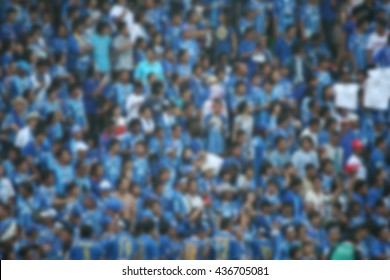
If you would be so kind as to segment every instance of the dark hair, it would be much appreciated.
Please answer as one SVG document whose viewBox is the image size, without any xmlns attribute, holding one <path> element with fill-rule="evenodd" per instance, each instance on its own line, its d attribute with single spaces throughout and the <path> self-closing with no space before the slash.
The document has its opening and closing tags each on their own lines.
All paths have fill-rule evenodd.
<svg viewBox="0 0 390 280">
<path fill-rule="evenodd" d="M 83 238 L 91 238 L 92 236 L 93 231 L 91 226 L 89 225 L 83 224 L 82 226 L 81 224 L 80 231 L 80 237 Z"/>
</svg>

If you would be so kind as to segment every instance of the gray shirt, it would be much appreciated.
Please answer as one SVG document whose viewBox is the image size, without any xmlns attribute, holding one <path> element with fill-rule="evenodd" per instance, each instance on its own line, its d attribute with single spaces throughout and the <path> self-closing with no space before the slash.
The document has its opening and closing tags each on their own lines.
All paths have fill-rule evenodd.
<svg viewBox="0 0 390 280">
<path fill-rule="evenodd" d="M 121 47 L 123 44 L 129 41 L 129 39 L 130 38 L 119 35 L 117 36 L 116 36 L 113 42 L 114 54 L 114 69 L 117 70 L 131 70 L 133 67 L 133 48 L 131 47 L 125 49 L 121 51 L 118 51 L 117 48 Z"/>
</svg>

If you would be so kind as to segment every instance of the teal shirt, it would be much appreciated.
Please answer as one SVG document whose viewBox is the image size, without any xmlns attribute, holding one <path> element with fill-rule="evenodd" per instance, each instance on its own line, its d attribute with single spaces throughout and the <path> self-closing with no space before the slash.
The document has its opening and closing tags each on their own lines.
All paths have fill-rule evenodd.
<svg viewBox="0 0 390 280">
<path fill-rule="evenodd" d="M 111 37 L 108 35 L 101 36 L 97 34 L 93 34 L 90 39 L 92 44 L 94 48 L 93 53 L 93 57 L 94 65 L 96 69 L 103 73 L 108 73 L 111 69 L 110 55 Z"/>
<path fill-rule="evenodd" d="M 147 78 L 149 74 L 154 73 L 157 77 L 158 80 L 164 80 L 164 73 L 163 68 L 161 63 L 157 61 L 155 61 L 151 63 L 147 60 L 142 60 L 137 66 L 134 74 L 136 79 L 141 81 L 145 84 L 147 84 Z"/>
</svg>

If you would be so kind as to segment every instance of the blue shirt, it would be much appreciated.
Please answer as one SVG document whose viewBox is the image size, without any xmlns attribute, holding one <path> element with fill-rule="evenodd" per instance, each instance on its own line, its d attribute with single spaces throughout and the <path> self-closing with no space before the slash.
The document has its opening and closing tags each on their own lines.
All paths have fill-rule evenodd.
<svg viewBox="0 0 390 280">
<path fill-rule="evenodd" d="M 130 260 L 134 258 L 136 253 L 136 243 L 134 239 L 131 235 L 124 231 L 118 233 L 114 236 L 108 240 L 105 250 L 106 250 L 106 258 L 110 260 Z"/>
<path fill-rule="evenodd" d="M 87 239 L 81 239 L 75 242 L 75 243 L 70 250 L 70 259 L 73 260 L 97 260 L 102 259 L 103 255 L 103 249 L 100 244 L 99 244 L 95 241 Z"/>
<path fill-rule="evenodd" d="M 274 15 L 277 19 L 277 31 L 280 33 L 284 33 L 287 26 L 294 23 L 295 19 L 296 0 L 275 0 L 274 3 L 274 9 L 273 11 Z"/>
<path fill-rule="evenodd" d="M 387 46 L 378 51 L 378 52 L 374 57 L 374 62 L 378 65 L 382 67 L 390 67 L 390 46 Z"/>
<path fill-rule="evenodd" d="M 216 260 L 236 260 L 240 259 L 239 252 L 239 244 L 235 238 L 229 233 L 225 231 L 220 231 L 214 235 L 214 237 L 212 241 L 212 247 L 214 256 Z"/>
<path fill-rule="evenodd" d="M 364 33 L 359 33 L 356 31 L 349 37 L 348 46 L 348 50 L 352 52 L 355 62 L 359 70 L 363 70 L 366 68 L 367 62 L 366 60 L 367 56 L 367 50 L 366 48 L 368 39 L 368 35 Z"/>
<path fill-rule="evenodd" d="M 159 251 L 158 248 L 157 243 L 150 235 L 146 234 L 142 234 L 137 240 L 137 255 L 139 259 L 146 260 L 153 260 L 158 259 L 159 255 Z"/>
</svg>

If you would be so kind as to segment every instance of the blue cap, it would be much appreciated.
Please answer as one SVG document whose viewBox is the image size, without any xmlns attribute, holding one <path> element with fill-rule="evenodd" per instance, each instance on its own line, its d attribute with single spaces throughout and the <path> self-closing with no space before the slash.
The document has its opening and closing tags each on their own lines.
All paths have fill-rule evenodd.
<svg viewBox="0 0 390 280">
<path fill-rule="evenodd" d="M 82 127 L 78 125 L 73 125 L 71 129 L 72 134 L 78 133 L 82 132 Z"/>
<path fill-rule="evenodd" d="M 192 166 L 185 166 L 182 168 L 182 172 L 184 175 L 188 175 L 190 173 L 195 171 L 195 168 Z"/>
<path fill-rule="evenodd" d="M 80 215 L 81 217 L 81 212 L 82 212 L 80 208 L 80 207 L 75 206 L 73 207 L 72 208 L 70 212 L 70 215 L 79 217 Z"/>
<path fill-rule="evenodd" d="M 151 210 L 149 209 L 145 209 L 147 210 L 142 211 L 142 213 L 140 213 L 143 220 L 152 219 L 154 216 Z"/>
<path fill-rule="evenodd" d="M 112 223 L 112 218 L 108 215 L 103 215 L 101 222 L 101 224 L 104 228 L 105 227 Z"/>
<path fill-rule="evenodd" d="M 24 71 L 27 75 L 28 74 L 31 72 L 31 68 L 29 64 L 25 61 L 23 60 L 16 62 L 16 67 L 20 70 Z"/>
<path fill-rule="evenodd" d="M 374 118 L 375 122 L 375 123 L 380 124 L 385 124 L 386 122 L 386 120 L 384 116 L 382 115 L 384 114 L 376 114 Z"/>
<path fill-rule="evenodd" d="M 123 209 L 123 205 L 122 201 L 117 198 L 112 197 L 112 198 L 107 199 L 105 203 L 105 208 L 108 210 L 115 212 L 119 212 Z"/>
<path fill-rule="evenodd" d="M 26 235 L 30 235 L 38 231 L 38 226 L 34 223 L 32 223 L 32 224 L 28 226 L 25 230 Z"/>
</svg>

